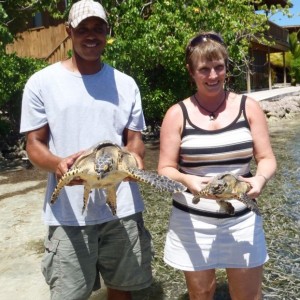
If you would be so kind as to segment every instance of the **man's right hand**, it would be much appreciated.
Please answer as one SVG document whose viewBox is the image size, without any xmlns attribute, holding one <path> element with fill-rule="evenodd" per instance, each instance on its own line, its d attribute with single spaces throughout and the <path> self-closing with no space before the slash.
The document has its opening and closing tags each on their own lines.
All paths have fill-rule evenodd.
<svg viewBox="0 0 300 300">
<path fill-rule="evenodd" d="M 56 175 L 57 180 L 59 180 L 72 166 L 76 160 L 84 151 L 81 151 L 62 159 L 57 166 L 55 173 Z M 70 186 L 75 185 L 79 185 L 83 183 L 83 182 L 84 181 L 79 178 L 71 181 L 68 185 Z"/>
</svg>

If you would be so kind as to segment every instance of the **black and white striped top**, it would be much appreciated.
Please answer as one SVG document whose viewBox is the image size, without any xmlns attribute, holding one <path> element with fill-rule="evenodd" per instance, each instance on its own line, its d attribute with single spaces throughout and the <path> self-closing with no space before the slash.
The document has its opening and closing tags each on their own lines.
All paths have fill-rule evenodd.
<svg viewBox="0 0 300 300">
<path fill-rule="evenodd" d="M 232 172 L 238 175 L 245 175 L 250 173 L 250 162 L 253 156 L 253 142 L 248 121 L 246 117 L 245 106 L 246 96 L 242 96 L 239 113 L 235 120 L 229 125 L 224 128 L 217 130 L 205 130 L 198 127 L 190 121 L 187 110 L 183 102 L 179 102 L 184 115 L 184 123 L 180 151 L 179 166 L 179 170 L 184 173 L 201 176 L 214 176 L 220 173 L 227 172 Z"/>
</svg>

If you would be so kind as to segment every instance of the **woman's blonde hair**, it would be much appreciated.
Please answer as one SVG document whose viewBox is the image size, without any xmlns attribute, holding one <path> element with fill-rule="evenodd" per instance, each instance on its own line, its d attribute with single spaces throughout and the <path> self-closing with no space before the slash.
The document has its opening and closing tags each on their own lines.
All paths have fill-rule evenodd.
<svg viewBox="0 0 300 300">
<path fill-rule="evenodd" d="M 196 63 L 199 59 L 204 60 L 210 61 L 224 59 L 227 68 L 228 56 L 227 48 L 221 36 L 216 33 L 212 31 L 210 32 L 204 32 L 200 33 L 190 40 L 186 48 L 185 54 L 186 62 L 192 72 Z"/>
</svg>

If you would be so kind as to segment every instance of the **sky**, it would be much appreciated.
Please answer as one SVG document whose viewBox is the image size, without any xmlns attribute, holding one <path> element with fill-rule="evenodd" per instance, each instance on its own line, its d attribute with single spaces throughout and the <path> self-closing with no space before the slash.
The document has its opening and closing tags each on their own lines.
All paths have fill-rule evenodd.
<svg viewBox="0 0 300 300">
<path fill-rule="evenodd" d="M 278 13 L 269 18 L 273 22 L 280 26 L 299 25 L 300 27 L 300 0 L 292 0 L 293 7 L 290 9 L 290 13 L 294 15 L 293 16 L 292 18 L 288 18 L 288 17 L 283 15 L 282 13 Z"/>
</svg>

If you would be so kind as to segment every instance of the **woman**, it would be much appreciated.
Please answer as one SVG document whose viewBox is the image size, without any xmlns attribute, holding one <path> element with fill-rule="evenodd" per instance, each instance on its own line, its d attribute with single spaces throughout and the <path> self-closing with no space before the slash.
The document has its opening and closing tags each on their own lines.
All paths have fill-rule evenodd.
<svg viewBox="0 0 300 300">
<path fill-rule="evenodd" d="M 184 272 L 189 293 L 190 299 L 195 300 L 213 299 L 216 286 L 215 269 L 226 268 L 231 298 L 235 300 L 262 299 L 261 289 L 263 265 L 268 259 L 261 217 L 251 211 L 241 202 L 235 199 L 229 200 L 235 209 L 236 215 L 227 215 L 215 200 L 202 198 L 198 204 L 192 204 L 193 195 L 209 182 L 212 176 L 225 172 L 233 172 L 252 186 L 248 194 L 253 199 L 259 196 L 267 182 L 274 175 L 276 168 L 276 161 L 271 147 L 266 120 L 263 112 L 258 103 L 252 99 L 232 92 L 226 91 L 224 87 L 228 57 L 227 49 L 221 37 L 213 32 L 199 34 L 190 41 L 186 49 L 186 67 L 197 88 L 195 94 L 174 105 L 167 111 L 161 128 L 160 149 L 158 172 L 182 183 L 187 186 L 188 192 L 174 194 L 172 213 L 166 240 L 164 259 L 166 263 Z M 250 162 L 253 156 L 257 167 L 254 176 L 250 174 Z"/>
</svg>

